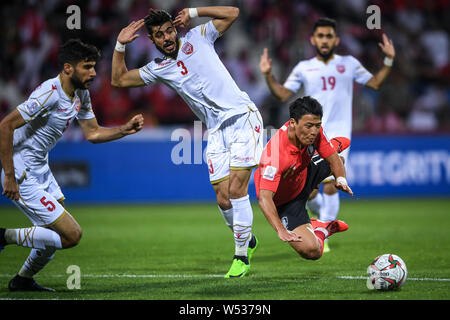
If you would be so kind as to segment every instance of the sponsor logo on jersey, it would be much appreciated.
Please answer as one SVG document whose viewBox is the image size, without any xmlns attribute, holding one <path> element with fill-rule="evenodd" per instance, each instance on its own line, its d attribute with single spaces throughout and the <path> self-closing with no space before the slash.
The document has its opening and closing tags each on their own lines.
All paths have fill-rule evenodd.
<svg viewBox="0 0 450 320">
<path fill-rule="evenodd" d="M 162 67 L 170 64 L 172 62 L 170 61 L 164 61 L 159 63 L 158 62 L 158 67 Z"/>
<path fill-rule="evenodd" d="M 187 42 L 182 46 L 182 52 L 186 54 L 187 55 L 192 54 L 193 52 L 193 45 L 191 43 Z"/>
<path fill-rule="evenodd" d="M 339 65 L 336 65 L 336 68 L 339 73 L 344 73 L 345 71 L 345 65 L 341 64 L 337 64 Z"/>
</svg>

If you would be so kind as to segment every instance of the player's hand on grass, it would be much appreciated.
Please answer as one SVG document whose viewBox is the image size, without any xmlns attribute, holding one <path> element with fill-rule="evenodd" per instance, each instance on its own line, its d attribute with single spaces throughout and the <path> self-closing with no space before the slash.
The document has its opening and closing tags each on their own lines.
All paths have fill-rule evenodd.
<svg viewBox="0 0 450 320">
<path fill-rule="evenodd" d="M 2 195 L 6 196 L 8 199 L 13 200 L 19 200 L 19 191 L 17 183 L 14 176 L 5 175 L 4 182 L 4 186 L 3 190 Z"/>
<path fill-rule="evenodd" d="M 142 129 L 144 121 L 142 114 L 138 114 L 131 119 L 124 125 L 123 125 L 121 129 L 123 134 L 126 135 L 134 134 Z"/>
<path fill-rule="evenodd" d="M 178 14 L 175 19 L 173 24 L 174 24 L 175 27 L 185 28 L 189 25 L 190 21 L 189 9 L 187 8 L 186 8 L 181 11 Z"/>
<path fill-rule="evenodd" d="M 118 36 L 117 41 L 121 43 L 121 44 L 125 44 L 129 43 L 133 41 L 138 37 L 139 37 L 139 34 L 137 34 L 138 30 L 145 24 L 144 19 L 141 19 L 137 21 L 132 21 L 128 26 L 122 29 Z"/>
<path fill-rule="evenodd" d="M 263 53 L 261 56 L 260 61 L 260 65 L 259 63 L 260 70 L 264 75 L 268 75 L 271 71 L 272 65 L 272 59 L 269 58 L 268 53 L 268 49 L 266 48 L 264 48 Z"/>
<path fill-rule="evenodd" d="M 300 236 L 295 233 L 284 228 L 280 228 L 282 229 L 278 230 L 278 236 L 282 241 L 287 242 L 292 241 L 299 242 L 303 241 Z"/>
<path fill-rule="evenodd" d="M 388 58 L 393 59 L 395 56 L 395 49 L 392 40 L 388 38 L 386 34 L 383 33 L 382 37 L 383 43 L 379 42 L 378 44 L 380 47 L 382 51 Z"/>
</svg>

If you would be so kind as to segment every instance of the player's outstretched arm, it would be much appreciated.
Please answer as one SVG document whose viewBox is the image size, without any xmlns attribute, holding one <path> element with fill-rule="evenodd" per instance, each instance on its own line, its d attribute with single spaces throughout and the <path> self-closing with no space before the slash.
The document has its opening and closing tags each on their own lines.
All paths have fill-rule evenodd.
<svg viewBox="0 0 450 320">
<path fill-rule="evenodd" d="M 386 34 L 383 34 L 382 37 L 383 42 L 378 43 L 382 51 L 386 56 L 384 61 L 384 65 L 365 85 L 369 87 L 378 90 L 381 86 L 387 77 L 390 72 L 395 56 L 395 49 L 392 40 L 387 38 Z"/>
<path fill-rule="evenodd" d="M 4 118 L 0 123 L 0 159 L 5 175 L 3 193 L 1 194 L 12 200 L 19 200 L 19 191 L 15 176 L 13 157 L 13 138 L 14 130 L 24 125 L 25 121 L 16 108 Z"/>
<path fill-rule="evenodd" d="M 298 242 L 302 241 L 301 237 L 295 233 L 290 231 L 285 228 L 280 219 L 278 215 L 276 207 L 273 200 L 274 192 L 267 190 L 261 189 L 259 195 L 258 203 L 266 218 L 270 224 L 275 230 L 278 234 L 278 236 L 281 240 L 285 242 L 290 241 L 294 241 Z"/>
<path fill-rule="evenodd" d="M 336 179 L 336 180 L 335 184 L 336 188 L 353 196 L 353 192 L 349 186 L 346 180 L 346 174 L 344 165 L 338 154 L 335 151 L 332 155 L 325 159 L 329 164 L 330 166 L 331 172 Z"/>
<path fill-rule="evenodd" d="M 125 136 L 136 133 L 142 129 L 144 121 L 143 115 L 139 114 L 130 119 L 126 124 L 120 126 L 111 128 L 104 127 L 100 127 L 95 117 L 87 120 L 78 119 L 78 121 L 83 132 L 87 140 L 92 143 L 102 143 L 119 139 Z"/>
<path fill-rule="evenodd" d="M 146 85 L 140 76 L 138 68 L 128 71 L 125 62 L 125 45 L 132 42 L 139 36 L 138 31 L 144 24 L 144 19 L 142 19 L 137 21 L 133 21 L 126 27 L 122 29 L 118 36 L 117 40 L 117 44 L 113 54 L 112 63 L 112 68 L 111 85 L 115 87 L 138 87 Z"/>
<path fill-rule="evenodd" d="M 174 26 L 184 28 L 188 26 L 190 22 L 190 19 L 197 16 L 202 17 L 211 17 L 213 18 L 212 22 L 217 30 L 221 35 L 228 29 L 237 18 L 239 14 L 239 9 L 235 7 L 227 6 L 212 6 L 208 7 L 186 8 L 179 12 L 174 21 Z"/>
<path fill-rule="evenodd" d="M 271 71 L 272 69 L 272 59 L 269 58 L 268 53 L 268 49 L 264 47 L 263 53 L 261 56 L 259 65 L 261 73 L 263 74 L 271 92 L 273 95 L 283 102 L 290 98 L 294 93 L 282 85 L 277 82 Z"/>
</svg>

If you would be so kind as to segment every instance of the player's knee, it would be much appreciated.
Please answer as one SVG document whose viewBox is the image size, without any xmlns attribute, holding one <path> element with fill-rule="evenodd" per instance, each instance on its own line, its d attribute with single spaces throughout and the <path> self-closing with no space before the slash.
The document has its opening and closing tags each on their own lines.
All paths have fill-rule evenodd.
<svg viewBox="0 0 450 320">
<path fill-rule="evenodd" d="M 70 248 L 75 246 L 80 242 L 82 235 L 82 231 L 80 227 L 78 226 L 76 227 L 75 227 L 66 234 L 64 238 L 65 238 L 65 248 Z"/>
<path fill-rule="evenodd" d="M 227 210 L 232 208 L 232 205 L 229 198 L 225 193 L 219 192 L 220 193 L 216 193 L 216 197 L 218 206 L 223 210 Z"/>
<path fill-rule="evenodd" d="M 234 184 L 235 185 L 230 185 L 230 189 L 229 191 L 231 200 L 232 199 L 238 199 L 243 197 L 247 195 L 248 194 L 248 190 L 245 189 L 245 186 Z"/>
<path fill-rule="evenodd" d="M 317 195 L 319 191 L 318 189 L 314 189 L 310 194 L 308 200 L 314 199 Z"/>
<path fill-rule="evenodd" d="M 310 260 L 316 260 L 320 258 L 321 256 L 321 252 L 320 248 L 313 246 L 305 248 L 299 252 L 298 252 L 302 258 Z"/>
<path fill-rule="evenodd" d="M 228 210 L 232 208 L 232 205 L 229 199 L 227 198 L 217 198 L 217 203 L 219 207 L 223 210 Z"/>
</svg>

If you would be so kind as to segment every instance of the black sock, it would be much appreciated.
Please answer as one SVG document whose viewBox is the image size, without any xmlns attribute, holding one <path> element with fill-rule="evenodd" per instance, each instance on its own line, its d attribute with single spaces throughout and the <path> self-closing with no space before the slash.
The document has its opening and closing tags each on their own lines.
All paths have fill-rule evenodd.
<svg viewBox="0 0 450 320">
<path fill-rule="evenodd" d="M 248 257 L 246 256 L 239 256 L 235 255 L 233 259 L 238 259 L 242 261 L 246 264 L 249 264 Z"/>
<path fill-rule="evenodd" d="M 252 235 L 252 237 L 249 243 L 249 247 L 252 248 L 254 248 L 256 244 L 256 239 L 254 235 Z"/>
<path fill-rule="evenodd" d="M 0 246 L 5 246 L 7 243 L 5 237 L 5 233 L 6 229 L 2 228 L 0 228 Z"/>
</svg>

